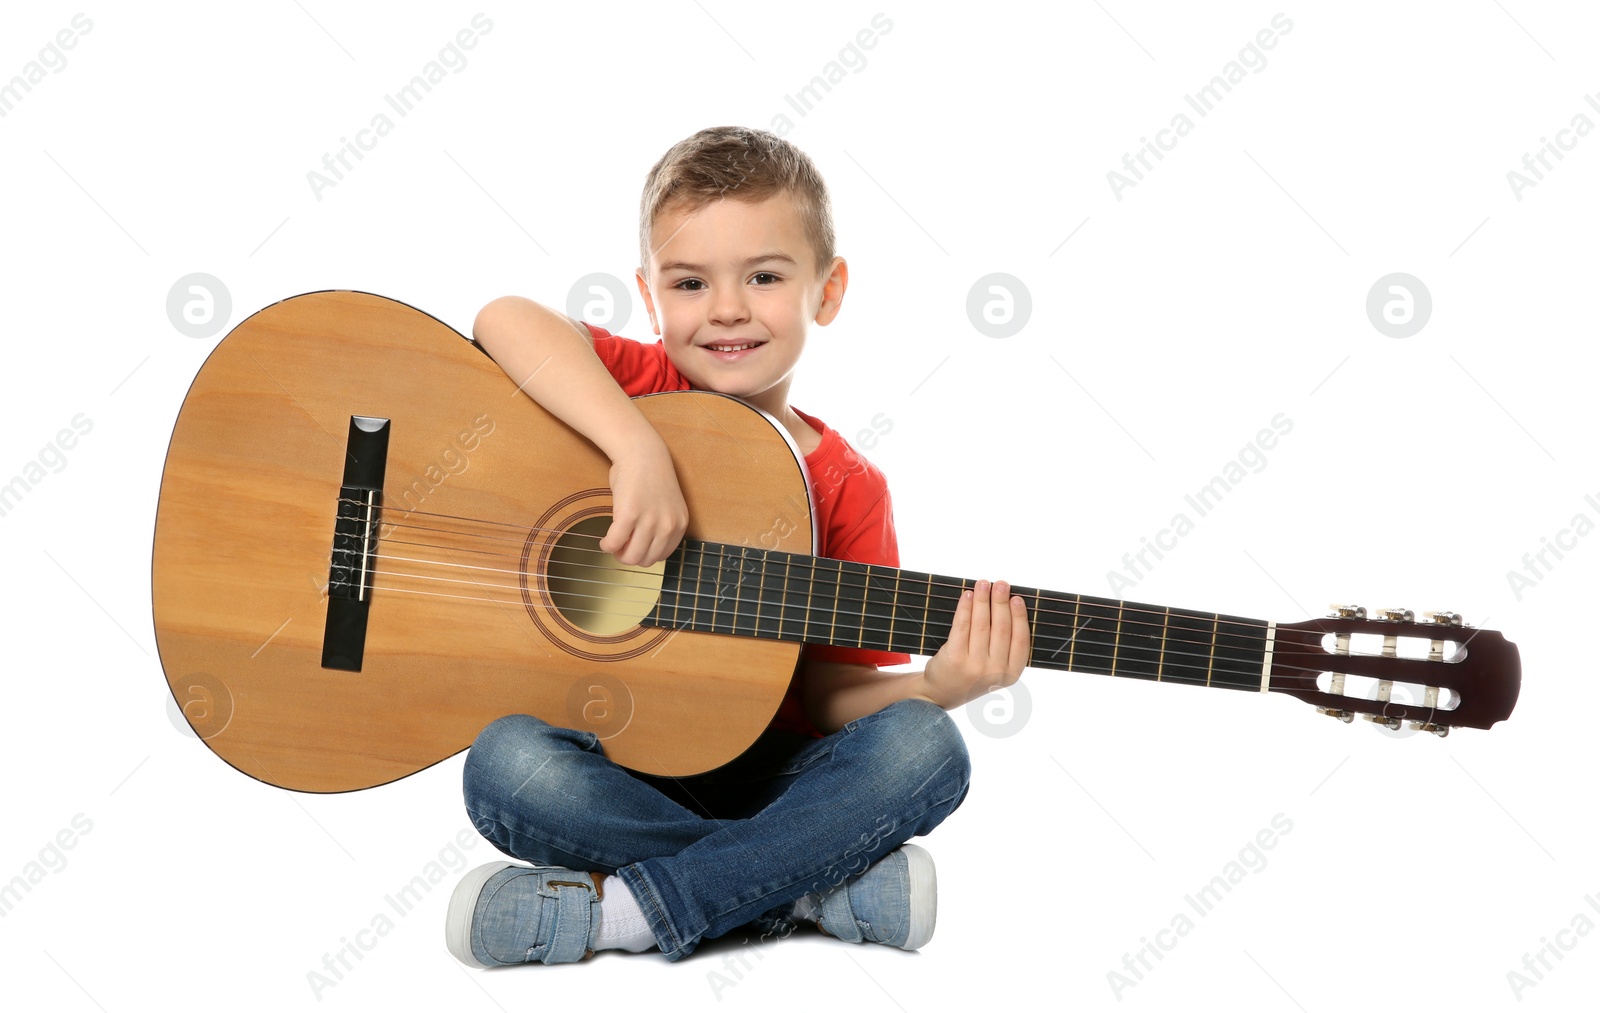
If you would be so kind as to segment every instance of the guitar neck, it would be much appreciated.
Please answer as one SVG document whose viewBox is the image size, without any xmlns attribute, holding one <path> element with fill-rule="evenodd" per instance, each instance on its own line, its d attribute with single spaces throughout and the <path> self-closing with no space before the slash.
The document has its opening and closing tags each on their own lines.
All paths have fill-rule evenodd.
<svg viewBox="0 0 1600 1013">
<path fill-rule="evenodd" d="M 947 638 L 960 596 L 977 582 L 941 575 L 721 543 L 688 540 L 667 560 L 659 602 L 644 625 L 932 656 Z M 1259 620 L 1014 586 L 1027 605 L 1032 637 L 1032 667 L 1260 691 L 1270 666 L 1275 624 Z"/>
</svg>

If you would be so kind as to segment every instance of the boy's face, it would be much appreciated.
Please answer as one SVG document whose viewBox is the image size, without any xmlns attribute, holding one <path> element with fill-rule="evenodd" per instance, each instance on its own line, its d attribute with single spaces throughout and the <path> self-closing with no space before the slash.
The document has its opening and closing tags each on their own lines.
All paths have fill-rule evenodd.
<svg viewBox="0 0 1600 1013">
<path fill-rule="evenodd" d="M 780 194 L 756 204 L 721 198 L 692 213 L 669 208 L 657 214 L 650 237 L 655 248 L 637 278 L 653 326 L 674 366 L 698 388 L 736 396 L 783 419 L 791 380 L 811 322 L 827 325 L 838 312 L 848 278 L 845 263 L 837 257 L 819 277 L 815 257 L 789 196 Z"/>
</svg>

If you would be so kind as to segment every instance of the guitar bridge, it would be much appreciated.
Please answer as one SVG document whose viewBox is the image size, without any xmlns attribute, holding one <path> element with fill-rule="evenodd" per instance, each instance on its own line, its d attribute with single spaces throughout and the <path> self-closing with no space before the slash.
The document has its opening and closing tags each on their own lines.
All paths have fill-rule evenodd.
<svg viewBox="0 0 1600 1013">
<path fill-rule="evenodd" d="M 390 419 L 352 415 L 348 432 L 344 474 L 338 497 L 330 566 L 326 620 L 321 664 L 323 668 L 350 671 L 361 671 L 375 567 L 377 535 L 382 509 L 382 492 L 390 430 Z"/>
</svg>

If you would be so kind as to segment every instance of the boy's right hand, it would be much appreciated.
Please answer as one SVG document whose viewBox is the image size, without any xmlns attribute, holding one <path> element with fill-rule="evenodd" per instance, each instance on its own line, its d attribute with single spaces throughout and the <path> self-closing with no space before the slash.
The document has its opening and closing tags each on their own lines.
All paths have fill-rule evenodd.
<svg viewBox="0 0 1600 1013">
<path fill-rule="evenodd" d="M 687 525 L 687 509 L 666 444 L 632 402 L 594 352 L 592 335 L 586 327 L 562 314 L 520 297 L 503 297 L 486 305 L 474 322 L 474 338 L 529 397 L 600 449 L 612 461 L 609 477 L 613 498 L 613 522 L 598 547 L 628 566 L 650 566 L 668 556 L 680 542 Z"/>
<path fill-rule="evenodd" d="M 637 443 L 626 453 L 613 459 L 609 475 L 613 499 L 613 522 L 598 547 L 626 565 L 647 567 L 667 557 L 680 543 L 687 524 L 687 509 L 666 444 L 658 438 L 652 443 Z"/>
</svg>

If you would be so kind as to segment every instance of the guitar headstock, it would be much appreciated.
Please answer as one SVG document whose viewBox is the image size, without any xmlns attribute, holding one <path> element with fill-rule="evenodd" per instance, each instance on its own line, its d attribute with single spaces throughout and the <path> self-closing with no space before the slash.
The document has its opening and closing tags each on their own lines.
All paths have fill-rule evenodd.
<svg viewBox="0 0 1600 1013">
<path fill-rule="evenodd" d="M 1420 620 L 1408 609 L 1382 609 L 1370 618 L 1364 608 L 1335 605 L 1328 617 L 1277 627 L 1268 690 L 1287 693 L 1316 706 L 1319 711 L 1349 722 L 1358 714 L 1394 730 L 1407 726 L 1444 736 L 1453 726 L 1487 729 L 1510 716 L 1520 692 L 1520 654 L 1500 633 L 1466 626 L 1454 612 L 1428 612 Z"/>
</svg>

